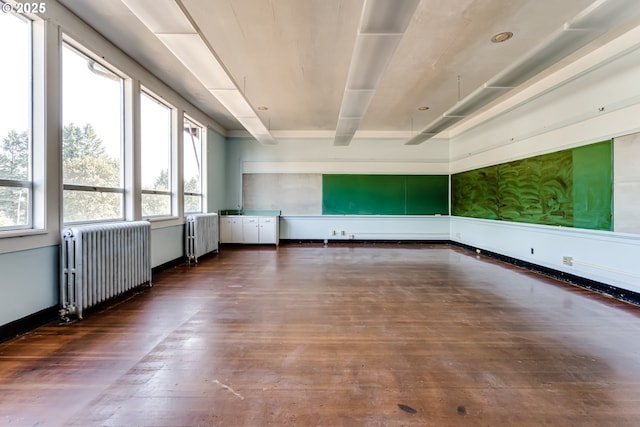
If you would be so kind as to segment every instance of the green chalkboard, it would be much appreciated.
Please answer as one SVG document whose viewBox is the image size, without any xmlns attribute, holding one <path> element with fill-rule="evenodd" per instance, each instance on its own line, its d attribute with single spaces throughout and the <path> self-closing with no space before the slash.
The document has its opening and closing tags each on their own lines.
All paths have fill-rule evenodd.
<svg viewBox="0 0 640 427">
<path fill-rule="evenodd" d="M 448 214 L 448 175 L 374 175 L 352 174 L 327 174 L 322 176 L 322 215 L 415 215 Z"/>
<path fill-rule="evenodd" d="M 449 211 L 449 177 L 446 175 L 433 175 L 429 176 L 405 175 L 406 185 L 406 215 L 437 214 L 448 215 Z"/>
<path fill-rule="evenodd" d="M 611 141 L 580 147 L 572 150 L 573 164 L 573 180 L 574 226 L 579 228 L 594 229 L 612 231 L 613 227 L 612 215 L 613 209 L 613 147 Z"/>
<path fill-rule="evenodd" d="M 610 140 L 590 145 L 483 168 L 452 175 L 452 214 L 460 216 L 603 230 L 612 230 L 612 142 Z"/>
</svg>

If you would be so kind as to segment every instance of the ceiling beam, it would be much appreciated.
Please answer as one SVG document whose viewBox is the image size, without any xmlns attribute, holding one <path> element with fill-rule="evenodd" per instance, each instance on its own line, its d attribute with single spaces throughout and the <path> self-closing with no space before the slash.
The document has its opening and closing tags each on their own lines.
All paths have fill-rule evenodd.
<svg viewBox="0 0 640 427">
<path fill-rule="evenodd" d="M 222 62 L 203 36 L 185 7 L 180 0 L 121 0 L 131 11 L 202 84 L 253 137 L 262 144 L 275 144 L 276 140 L 257 114 L 229 73 Z"/>
<path fill-rule="evenodd" d="M 417 145 L 429 139 L 458 122 L 471 115 L 490 103 L 566 57 L 580 49 L 612 29 L 623 24 L 640 13 L 640 0 L 598 0 L 582 12 L 553 33 L 549 37 L 510 66 L 464 98 L 459 101 L 442 115 L 430 123 L 417 134 L 404 143 L 407 145 Z"/>
<path fill-rule="evenodd" d="M 349 145 L 357 130 L 361 120 L 364 116 L 374 95 L 380 80 L 416 10 L 420 0 L 365 0 L 351 61 L 335 134 L 334 145 L 339 146 Z"/>
</svg>

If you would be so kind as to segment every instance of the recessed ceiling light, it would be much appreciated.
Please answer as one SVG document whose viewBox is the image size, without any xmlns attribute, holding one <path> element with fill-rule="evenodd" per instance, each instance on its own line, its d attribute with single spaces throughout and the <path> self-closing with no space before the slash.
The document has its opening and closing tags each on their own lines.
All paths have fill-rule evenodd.
<svg viewBox="0 0 640 427">
<path fill-rule="evenodd" d="M 417 108 L 420 111 L 424 111 L 429 110 L 430 107 L 426 106 L 421 106 Z"/>
<path fill-rule="evenodd" d="M 502 32 L 495 35 L 490 39 L 494 43 L 501 43 L 506 41 L 512 38 L 514 34 L 511 32 Z"/>
<path fill-rule="evenodd" d="M 264 106 L 258 106 L 257 109 L 263 111 L 265 111 L 269 109 L 268 107 Z"/>
</svg>

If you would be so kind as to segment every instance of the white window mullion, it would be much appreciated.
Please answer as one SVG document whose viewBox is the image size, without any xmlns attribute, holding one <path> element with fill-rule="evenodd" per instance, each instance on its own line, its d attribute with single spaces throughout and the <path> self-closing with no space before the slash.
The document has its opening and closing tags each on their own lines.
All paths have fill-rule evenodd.
<svg viewBox="0 0 640 427">
<path fill-rule="evenodd" d="M 140 84 L 138 80 L 128 79 L 125 83 L 124 110 L 125 116 L 124 147 L 124 159 L 125 171 L 124 180 L 126 190 L 125 195 L 125 218 L 129 220 L 139 220 L 142 218 L 141 205 L 141 156 L 140 133 Z"/>
<path fill-rule="evenodd" d="M 182 187 L 184 192 L 182 200 L 183 202 L 185 213 L 195 213 L 205 211 L 204 206 L 203 189 L 203 138 L 204 136 L 203 127 L 188 117 L 184 116 L 183 141 L 183 147 L 182 151 L 183 155 L 183 174 L 182 172 L 183 182 Z"/>
<path fill-rule="evenodd" d="M 183 139 L 184 134 L 183 129 L 183 120 L 184 114 L 183 110 L 174 110 L 174 114 L 172 118 L 173 128 L 174 129 L 173 136 L 175 143 L 172 147 L 172 167 L 175 172 L 172 184 L 174 190 L 175 196 L 173 199 L 174 212 L 176 212 L 179 217 L 183 217 L 185 212 L 184 202 L 184 194 L 183 147 L 184 142 Z"/>
</svg>

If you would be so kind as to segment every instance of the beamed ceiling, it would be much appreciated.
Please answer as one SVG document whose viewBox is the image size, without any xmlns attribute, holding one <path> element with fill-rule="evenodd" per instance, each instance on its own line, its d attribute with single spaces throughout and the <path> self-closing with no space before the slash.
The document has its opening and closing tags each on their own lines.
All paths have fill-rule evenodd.
<svg viewBox="0 0 640 427">
<path fill-rule="evenodd" d="M 382 69 L 370 97 L 361 105 L 363 113 L 354 122 L 356 136 L 391 136 L 408 139 L 426 129 L 458 104 L 487 86 L 493 89 L 492 96 L 477 98 L 462 115 L 469 117 L 497 99 L 503 100 L 565 63 L 592 50 L 639 23 L 637 1 L 612 0 L 313 0 L 146 0 L 154 16 L 140 15 L 145 0 L 58 0 L 65 6 L 212 118 L 231 135 L 244 130 L 243 122 L 230 113 L 202 81 L 202 75 L 194 75 L 162 40 L 162 31 L 149 27 L 149 19 L 189 22 L 226 70 L 239 91 L 268 130 L 275 136 L 324 135 L 333 138 L 336 132 L 358 38 L 363 33 L 383 32 L 364 28 L 366 19 L 380 23 L 379 28 L 396 13 L 407 13 L 407 20 L 400 30 L 392 30 L 395 40 Z M 485 84 L 506 73 L 521 73 L 523 69 L 539 73 L 503 90 L 496 84 Z M 590 34 L 578 43 L 564 41 L 564 34 L 582 34 L 587 26 Z M 501 32 L 513 32 L 513 37 L 504 43 L 492 43 L 492 37 Z M 411 2 L 404 12 L 399 10 L 403 2 Z M 375 45 L 370 56 L 379 58 Z M 550 56 L 554 65 L 547 63 Z"/>
</svg>

